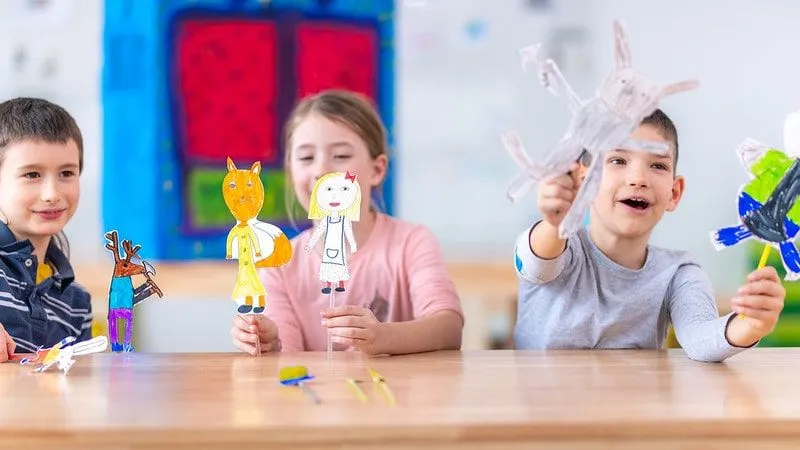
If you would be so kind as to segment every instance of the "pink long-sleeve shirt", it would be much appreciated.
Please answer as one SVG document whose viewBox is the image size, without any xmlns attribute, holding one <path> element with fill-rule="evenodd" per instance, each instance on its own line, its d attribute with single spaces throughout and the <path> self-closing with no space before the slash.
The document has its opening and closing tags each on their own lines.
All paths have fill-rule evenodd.
<svg viewBox="0 0 800 450">
<path fill-rule="evenodd" d="M 372 310 L 378 320 L 384 322 L 409 321 L 449 309 L 463 317 L 459 299 L 453 283 L 447 273 L 439 245 L 435 237 L 426 227 L 412 224 L 378 213 L 374 228 L 367 242 L 353 254 L 348 254 L 348 266 L 351 277 L 345 284 L 346 292 L 334 292 L 334 305 L 361 305 Z M 293 252 L 292 260 L 285 266 L 275 269 L 260 269 L 260 276 L 267 293 L 265 313 L 278 325 L 283 351 L 325 351 L 327 343 L 327 331 L 321 324 L 320 312 L 328 308 L 329 296 L 320 292 L 323 284 L 319 279 L 321 256 L 317 248 L 308 253 L 304 249 L 312 230 L 306 230 L 292 240 Z M 347 349 L 334 343 L 334 349 Z"/>
</svg>

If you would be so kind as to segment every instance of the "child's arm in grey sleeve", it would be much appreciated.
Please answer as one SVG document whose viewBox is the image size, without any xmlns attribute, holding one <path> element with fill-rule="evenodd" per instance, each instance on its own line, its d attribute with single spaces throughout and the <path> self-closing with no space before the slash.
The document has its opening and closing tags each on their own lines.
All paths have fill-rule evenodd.
<svg viewBox="0 0 800 450">
<path fill-rule="evenodd" d="M 720 362 L 746 349 L 733 346 L 727 341 L 725 334 L 728 321 L 732 318 L 731 313 L 720 318 L 717 307 L 714 292 L 709 279 L 700 267 L 694 264 L 687 264 L 679 268 L 668 291 L 668 310 L 679 343 L 690 359 L 706 362 Z"/>
</svg>

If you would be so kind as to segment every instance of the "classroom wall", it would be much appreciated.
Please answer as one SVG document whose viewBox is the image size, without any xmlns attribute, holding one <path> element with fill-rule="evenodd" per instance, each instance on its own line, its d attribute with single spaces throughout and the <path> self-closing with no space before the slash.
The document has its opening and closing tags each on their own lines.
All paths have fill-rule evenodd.
<svg viewBox="0 0 800 450">
<path fill-rule="evenodd" d="M 535 73 L 523 74 L 518 51 L 521 47 L 545 40 L 559 48 L 556 36 L 571 29 L 580 30 L 593 9 L 577 1 L 540 2 L 544 7 L 532 8 L 522 1 L 497 1 L 490 6 L 481 0 L 442 0 L 427 2 L 426 7 L 402 7 L 398 28 L 398 93 L 397 97 L 398 167 L 399 181 L 397 207 L 402 217 L 429 225 L 439 237 L 449 260 L 490 261 L 510 261 L 515 237 L 536 215 L 534 196 L 515 206 L 505 199 L 507 184 L 518 172 L 500 141 L 501 134 L 510 129 L 519 130 L 530 149 L 542 148 L 558 139 L 569 119 L 568 109 L 540 87 Z M 565 71 L 576 82 L 576 88 L 586 87 L 587 78 L 582 72 L 590 68 L 591 58 L 584 40 L 563 44 Z M 442 214 L 444 207 L 453 213 Z"/>
</svg>

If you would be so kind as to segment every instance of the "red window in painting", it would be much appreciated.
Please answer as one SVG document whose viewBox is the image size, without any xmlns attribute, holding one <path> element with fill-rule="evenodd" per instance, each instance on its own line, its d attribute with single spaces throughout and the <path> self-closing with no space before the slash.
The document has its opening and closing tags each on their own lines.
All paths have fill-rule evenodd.
<svg viewBox="0 0 800 450">
<path fill-rule="evenodd" d="M 180 125 L 183 154 L 191 161 L 217 163 L 229 156 L 238 162 L 260 160 L 264 165 L 276 162 L 276 113 L 278 48 L 275 23 L 266 20 L 221 19 L 196 19 L 183 22 L 178 30 L 176 48 L 178 108 L 176 118 Z"/>
<path fill-rule="evenodd" d="M 324 22 L 307 22 L 299 25 L 297 32 L 297 46 L 298 50 L 296 72 L 298 87 L 298 96 L 303 96 L 331 88 L 340 88 L 359 92 L 374 99 L 376 94 L 378 67 L 378 51 L 379 39 L 376 30 L 346 23 Z"/>
</svg>

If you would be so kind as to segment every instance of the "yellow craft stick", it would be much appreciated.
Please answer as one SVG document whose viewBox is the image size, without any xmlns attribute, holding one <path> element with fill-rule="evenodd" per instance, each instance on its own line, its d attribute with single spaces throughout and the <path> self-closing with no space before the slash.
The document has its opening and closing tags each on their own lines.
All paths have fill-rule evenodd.
<svg viewBox="0 0 800 450">
<path fill-rule="evenodd" d="M 765 247 L 763 251 L 758 265 L 757 270 L 759 270 L 765 267 L 767 262 L 771 247 L 770 245 L 765 245 Z"/>
<path fill-rule="evenodd" d="M 386 383 L 384 378 L 374 370 L 370 368 L 368 368 L 370 375 L 375 386 L 379 386 L 383 392 L 386 398 L 390 405 L 396 405 L 396 400 L 392 392 Z"/>
<path fill-rule="evenodd" d="M 367 403 L 368 399 L 365 393 L 358 384 L 358 382 L 354 379 L 349 377 L 345 379 L 345 380 L 348 385 L 350 389 L 359 400 L 362 403 Z"/>
<path fill-rule="evenodd" d="M 759 270 L 765 267 L 770 253 L 771 247 L 770 245 L 765 245 L 764 249 L 762 252 L 757 268 L 757 270 Z M 739 317 L 742 318 L 747 317 L 743 314 L 739 314 Z"/>
</svg>

